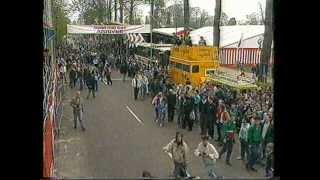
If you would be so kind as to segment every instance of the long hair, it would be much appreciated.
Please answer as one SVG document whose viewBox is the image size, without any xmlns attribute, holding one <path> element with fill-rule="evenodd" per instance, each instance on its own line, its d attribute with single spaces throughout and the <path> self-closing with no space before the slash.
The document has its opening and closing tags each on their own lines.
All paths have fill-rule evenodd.
<svg viewBox="0 0 320 180">
<path fill-rule="evenodd" d="M 178 145 L 182 145 L 183 143 L 183 134 L 179 132 L 176 132 L 175 141 Z M 179 134 L 181 136 L 181 140 L 179 143 L 178 138 Z"/>
</svg>

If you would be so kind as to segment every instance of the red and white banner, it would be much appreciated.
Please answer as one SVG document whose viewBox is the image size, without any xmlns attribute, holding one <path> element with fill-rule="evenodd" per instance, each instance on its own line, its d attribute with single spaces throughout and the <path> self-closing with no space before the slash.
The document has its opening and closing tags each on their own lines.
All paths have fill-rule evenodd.
<svg viewBox="0 0 320 180">
<path fill-rule="evenodd" d="M 143 42 L 144 42 L 144 40 L 143 36 L 139 33 L 140 34 L 132 33 L 128 33 L 127 36 L 129 44 L 129 47 L 133 47 L 134 44 L 139 44 Z"/>
<path fill-rule="evenodd" d="M 261 49 L 257 48 L 224 48 L 220 49 L 220 60 L 222 65 L 224 64 L 228 64 L 228 65 L 241 63 L 242 64 L 259 64 L 260 62 L 261 53 Z M 271 51 L 270 62 L 270 64 L 273 64 L 273 55 Z"/>
<path fill-rule="evenodd" d="M 150 26 L 148 25 L 70 25 L 68 23 L 67 27 L 67 30 L 68 34 L 118 34 L 137 33 L 149 33 L 150 31 Z"/>
</svg>

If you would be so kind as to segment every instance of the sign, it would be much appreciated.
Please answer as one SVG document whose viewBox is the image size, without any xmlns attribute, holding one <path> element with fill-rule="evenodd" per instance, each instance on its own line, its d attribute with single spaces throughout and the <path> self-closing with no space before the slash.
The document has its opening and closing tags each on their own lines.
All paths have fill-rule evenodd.
<svg viewBox="0 0 320 180">
<path fill-rule="evenodd" d="M 137 33 L 147 33 L 151 30 L 149 30 L 150 26 L 146 25 L 67 25 L 67 30 L 68 34 L 118 34 Z"/>
</svg>

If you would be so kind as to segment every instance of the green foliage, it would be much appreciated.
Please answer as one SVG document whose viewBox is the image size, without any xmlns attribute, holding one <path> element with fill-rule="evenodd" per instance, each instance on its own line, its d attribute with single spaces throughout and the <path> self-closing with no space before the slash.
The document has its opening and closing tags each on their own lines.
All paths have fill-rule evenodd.
<svg viewBox="0 0 320 180">
<path fill-rule="evenodd" d="M 63 1 L 59 0 L 52 0 L 52 6 L 53 24 L 55 29 L 56 35 L 57 44 L 59 44 L 63 38 L 67 33 L 67 24 L 70 24 L 70 19 L 68 18 L 68 14 L 69 12 L 66 7 L 66 5 Z"/>
</svg>

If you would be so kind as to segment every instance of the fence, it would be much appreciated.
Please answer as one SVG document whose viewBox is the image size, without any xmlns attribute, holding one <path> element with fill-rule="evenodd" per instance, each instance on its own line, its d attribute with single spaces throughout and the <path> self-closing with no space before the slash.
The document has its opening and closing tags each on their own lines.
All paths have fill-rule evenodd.
<svg viewBox="0 0 320 180">
<path fill-rule="evenodd" d="M 224 48 L 220 49 L 220 64 L 225 65 L 235 65 L 239 63 L 244 64 L 253 65 L 260 64 L 261 50 L 262 49 L 256 48 Z M 271 53 L 269 64 L 273 64 L 273 60 L 274 61 L 272 50 Z"/>
</svg>

